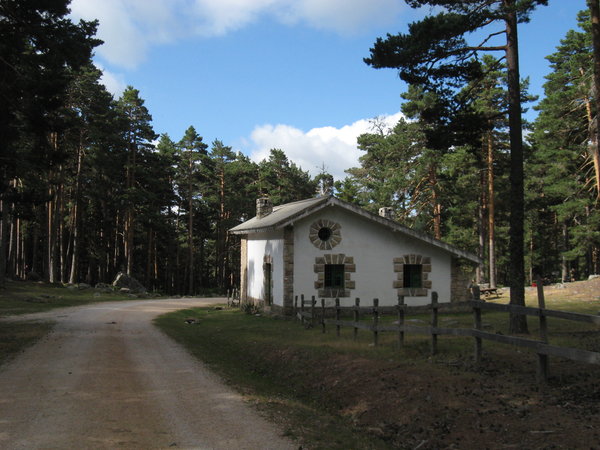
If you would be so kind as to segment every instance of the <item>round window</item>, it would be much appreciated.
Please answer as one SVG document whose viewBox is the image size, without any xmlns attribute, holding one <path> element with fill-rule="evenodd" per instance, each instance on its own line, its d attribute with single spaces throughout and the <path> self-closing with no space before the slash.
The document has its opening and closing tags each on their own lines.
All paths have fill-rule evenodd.
<svg viewBox="0 0 600 450">
<path fill-rule="evenodd" d="M 329 250 L 337 246 L 342 241 L 341 232 L 341 224 L 325 219 L 319 219 L 310 226 L 309 237 L 310 240 L 314 246 L 322 250 Z"/>
<path fill-rule="evenodd" d="M 323 227 L 319 229 L 318 234 L 319 239 L 321 239 L 323 241 L 327 241 L 331 238 L 332 234 L 332 230 L 330 228 L 326 227 Z"/>
</svg>

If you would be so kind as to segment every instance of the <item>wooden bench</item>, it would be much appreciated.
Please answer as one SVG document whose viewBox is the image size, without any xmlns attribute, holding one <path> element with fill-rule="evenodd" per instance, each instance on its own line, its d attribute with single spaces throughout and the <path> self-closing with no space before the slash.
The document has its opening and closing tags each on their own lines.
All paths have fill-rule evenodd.
<svg viewBox="0 0 600 450">
<path fill-rule="evenodd" d="M 481 287 L 480 290 L 480 294 L 481 294 L 487 298 L 494 296 L 497 298 L 499 297 L 501 293 L 501 289 L 497 288 Z"/>
</svg>

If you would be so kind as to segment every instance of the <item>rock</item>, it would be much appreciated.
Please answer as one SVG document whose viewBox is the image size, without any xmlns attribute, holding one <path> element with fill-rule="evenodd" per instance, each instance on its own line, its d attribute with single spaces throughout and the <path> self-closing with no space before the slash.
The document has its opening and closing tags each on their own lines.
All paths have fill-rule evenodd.
<svg viewBox="0 0 600 450">
<path fill-rule="evenodd" d="M 113 292 L 113 287 L 105 283 L 97 283 L 94 288 L 97 291 L 103 293 L 108 293 Z"/>
<path fill-rule="evenodd" d="M 456 320 L 448 318 L 443 318 L 441 322 L 450 327 L 458 326 L 460 324 L 458 320 Z"/>
<path fill-rule="evenodd" d="M 84 290 L 89 289 L 92 287 L 88 284 L 84 283 L 79 283 L 77 286 L 79 290 Z"/>
<path fill-rule="evenodd" d="M 42 279 L 42 277 L 37 273 L 33 271 L 31 271 L 26 274 L 26 280 L 35 282 L 43 280 Z"/>
<path fill-rule="evenodd" d="M 123 293 L 129 293 L 132 291 L 128 288 L 122 288 L 118 290 L 120 291 L 118 292 Z"/>
<path fill-rule="evenodd" d="M 31 303 L 41 303 L 43 304 L 50 303 L 50 299 L 49 298 L 35 297 L 29 297 L 31 298 L 26 298 L 25 301 Z"/>
<path fill-rule="evenodd" d="M 102 294 L 99 292 L 95 292 L 93 295 L 93 297 L 98 298 L 99 296 L 100 298 Z"/>
<path fill-rule="evenodd" d="M 596 274 L 591 274 L 593 275 L 589 275 L 588 280 L 592 280 L 595 279 L 600 278 L 600 275 Z"/>
<path fill-rule="evenodd" d="M 133 293 L 145 293 L 146 289 L 139 281 L 132 277 L 124 273 L 119 272 L 116 277 L 112 284 L 115 287 L 121 288 L 125 288 L 129 289 Z"/>
</svg>

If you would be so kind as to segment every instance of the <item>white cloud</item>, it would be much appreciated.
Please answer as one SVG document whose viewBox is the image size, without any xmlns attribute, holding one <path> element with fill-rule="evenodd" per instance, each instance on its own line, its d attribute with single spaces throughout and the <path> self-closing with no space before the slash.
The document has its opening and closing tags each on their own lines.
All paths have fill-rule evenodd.
<svg viewBox="0 0 600 450">
<path fill-rule="evenodd" d="M 283 150 L 289 159 L 313 175 L 318 174 L 323 164 L 328 172 L 332 174 L 336 180 L 341 180 L 347 175 L 343 172 L 348 168 L 358 166 L 358 159 L 362 153 L 357 147 L 356 139 L 360 135 L 367 132 L 373 132 L 373 125 L 372 120 L 363 119 L 340 128 L 330 127 L 314 128 L 306 132 L 289 125 L 262 125 L 255 128 L 251 134 L 249 141 L 252 148 L 249 153 L 252 160 L 258 162 L 269 157 L 270 149 L 277 148 Z M 392 127 L 403 117 L 401 112 L 391 115 L 382 116 L 377 119 L 384 123 L 386 127 Z"/>
<path fill-rule="evenodd" d="M 110 72 L 101 65 L 96 63 L 96 66 L 102 71 L 102 75 L 100 81 L 112 95 L 116 98 L 120 97 L 123 92 L 127 86 L 123 75 Z"/>
<path fill-rule="evenodd" d="M 396 0 L 302 0 L 289 2 L 290 14 L 286 16 L 281 16 L 291 22 L 302 21 L 315 28 L 334 31 L 343 34 L 353 34 L 377 24 L 384 25 L 393 23 L 405 6 Z"/>
<path fill-rule="evenodd" d="M 262 17 L 269 17 L 286 24 L 302 23 L 314 28 L 345 34 L 363 32 L 373 26 L 393 23 L 405 6 L 397 0 L 192 0 L 73 0 L 70 6 L 73 18 L 89 20 L 98 19 L 100 23 L 97 36 L 105 42 L 97 51 L 107 62 L 126 68 L 134 68 L 144 61 L 150 48 L 155 45 L 194 35 L 205 36 L 218 36 L 237 30 L 258 20 Z"/>
</svg>

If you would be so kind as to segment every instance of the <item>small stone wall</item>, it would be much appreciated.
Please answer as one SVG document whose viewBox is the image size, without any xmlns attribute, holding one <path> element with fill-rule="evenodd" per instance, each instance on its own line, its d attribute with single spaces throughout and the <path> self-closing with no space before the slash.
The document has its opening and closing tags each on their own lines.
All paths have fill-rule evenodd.
<svg viewBox="0 0 600 450">
<path fill-rule="evenodd" d="M 294 230 L 292 226 L 288 226 L 284 228 L 283 239 L 283 303 L 284 314 L 293 314 L 293 296 L 294 274 Z"/>
<path fill-rule="evenodd" d="M 471 299 L 469 288 L 471 281 L 474 276 L 475 268 L 475 264 L 456 257 L 452 257 L 451 270 L 451 302 L 465 302 Z"/>
</svg>

